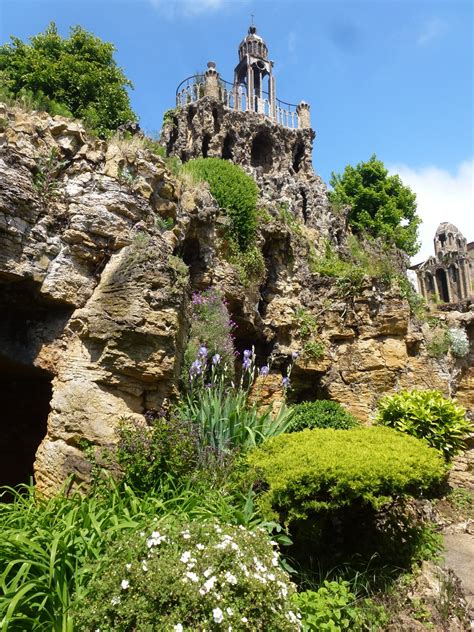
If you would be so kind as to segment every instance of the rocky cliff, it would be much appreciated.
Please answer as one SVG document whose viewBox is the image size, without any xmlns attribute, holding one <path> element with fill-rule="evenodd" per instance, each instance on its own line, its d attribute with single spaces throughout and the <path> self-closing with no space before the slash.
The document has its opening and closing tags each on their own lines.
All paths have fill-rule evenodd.
<svg viewBox="0 0 474 632">
<path fill-rule="evenodd" d="M 457 391 L 466 405 L 472 405 L 472 372 L 468 359 L 429 355 L 428 326 L 411 317 L 410 306 L 397 287 L 366 278 L 355 288 L 341 287 L 337 280 L 317 273 L 311 263 L 327 243 L 344 250 L 346 234 L 345 215 L 330 208 L 324 184 L 305 164 L 243 165 L 255 176 L 261 192 L 258 242 L 265 258 L 266 272 L 254 281 L 245 279 L 226 254 L 226 218 L 204 185 L 194 185 L 171 174 L 164 160 L 144 148 L 139 140 L 103 142 L 89 136 L 78 122 L 0 105 L 0 387 L 4 403 L 0 455 L 2 483 L 22 480 L 33 462 L 38 487 L 47 493 L 59 487 L 71 471 L 86 480 L 89 470 L 80 444 L 84 439 L 98 445 L 113 442 L 115 426 L 121 417 L 143 417 L 147 410 L 155 409 L 175 394 L 188 329 L 187 304 L 192 291 L 217 286 L 226 297 L 236 324 L 236 348 L 255 347 L 260 363 L 272 359 L 272 373 L 264 386 L 267 398 L 278 397 L 281 377 L 295 351 L 299 353 L 292 370 L 293 401 L 326 397 L 336 400 L 367 422 L 380 395 L 398 388 L 437 388 L 453 396 Z M 472 339 L 474 313 L 445 316 L 468 330 Z M 312 137 L 306 131 L 301 143 L 311 143 Z"/>
</svg>

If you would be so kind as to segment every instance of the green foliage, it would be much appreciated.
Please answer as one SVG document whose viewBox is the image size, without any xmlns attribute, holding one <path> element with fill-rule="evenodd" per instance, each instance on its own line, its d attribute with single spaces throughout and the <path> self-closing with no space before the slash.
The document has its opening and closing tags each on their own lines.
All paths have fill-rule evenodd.
<svg viewBox="0 0 474 632">
<path fill-rule="evenodd" d="M 131 490 L 126 488 L 119 493 L 117 488 L 111 488 L 105 498 L 85 497 L 75 492 L 69 499 L 62 493 L 48 500 L 37 497 L 33 487 L 25 487 L 17 491 L 11 490 L 14 498 L 12 503 L 0 503 L 0 629 L 5 632 L 16 630 L 43 630 L 65 632 L 73 629 L 70 608 L 74 597 L 80 599 L 91 575 L 85 563 L 99 558 L 120 532 L 135 529 L 156 510 L 157 502 L 139 500 Z"/>
<path fill-rule="evenodd" d="M 198 181 L 208 181 L 211 193 L 221 208 L 228 214 L 231 224 L 230 230 L 231 236 L 236 242 L 241 251 L 245 251 L 254 242 L 257 224 L 257 213 L 256 206 L 258 194 L 258 188 L 253 178 L 245 173 L 240 167 L 229 161 L 216 158 L 199 158 L 183 164 L 182 171 L 189 174 Z"/>
<path fill-rule="evenodd" d="M 358 420 L 341 406 L 338 402 L 327 400 L 316 400 L 293 405 L 293 418 L 288 432 L 297 432 L 305 429 L 322 428 L 331 428 L 339 430 L 347 430 L 359 426 Z"/>
<path fill-rule="evenodd" d="M 168 258 L 168 262 L 170 266 L 176 274 L 176 282 L 177 286 L 182 288 L 187 286 L 189 281 L 189 272 L 188 267 L 183 260 L 179 257 L 171 254 Z"/>
<path fill-rule="evenodd" d="M 297 616 L 291 611 L 291 598 L 295 590 L 286 573 L 278 567 L 278 557 L 264 532 L 239 529 L 213 521 L 200 523 L 168 521 L 154 522 L 146 529 L 120 539 L 116 546 L 109 551 L 103 561 L 91 571 L 94 577 L 89 586 L 88 595 L 77 603 L 76 629 L 87 631 L 99 629 L 103 632 L 115 630 L 218 630 L 222 629 L 295 631 L 299 629 Z"/>
<path fill-rule="evenodd" d="M 305 359 L 318 360 L 324 357 L 325 353 L 325 348 L 322 342 L 320 342 L 313 340 L 309 340 L 304 343 L 302 351 L 303 351 L 303 356 Z"/>
<path fill-rule="evenodd" d="M 398 284 L 400 290 L 401 296 L 407 300 L 409 305 L 411 314 L 423 321 L 426 317 L 427 309 L 425 299 L 419 294 L 418 294 L 409 280 L 406 276 L 400 274 L 395 276 L 395 279 Z"/>
<path fill-rule="evenodd" d="M 316 591 L 310 590 L 298 593 L 293 596 L 293 602 L 301 614 L 302 620 L 303 632 L 340 632 L 344 630 L 350 630 L 355 632 L 363 630 L 370 630 L 374 631 L 379 629 L 388 622 L 388 617 L 383 606 L 376 605 L 370 598 L 358 602 L 356 595 L 352 592 L 349 582 L 343 580 L 335 581 L 329 581 L 325 580 Z"/>
<path fill-rule="evenodd" d="M 64 166 L 65 162 L 60 160 L 57 150 L 53 147 L 48 155 L 41 155 L 36 160 L 36 170 L 33 181 L 35 187 L 43 203 L 46 204 L 58 195 L 59 182 L 58 180 L 61 170 Z"/>
<path fill-rule="evenodd" d="M 183 419 L 178 416 L 162 414 L 157 416 L 147 425 L 130 420 L 122 420 L 117 429 L 118 442 L 115 449 L 114 458 L 122 470 L 123 482 L 131 486 L 136 492 L 145 493 L 160 486 L 164 479 L 171 473 L 175 479 L 183 479 L 192 475 L 200 464 L 199 442 L 195 427 L 187 420 Z"/>
<path fill-rule="evenodd" d="M 260 503 L 265 515 L 279 518 L 279 522 L 290 523 L 295 520 L 305 520 L 319 512 L 332 511 L 358 503 L 378 511 L 398 498 L 408 495 L 416 497 L 430 493 L 443 479 L 445 472 L 443 460 L 437 452 L 415 438 L 406 436 L 391 429 L 378 427 L 365 427 L 341 431 L 330 429 L 317 429 L 282 435 L 272 439 L 249 453 L 247 460 L 250 470 L 250 477 L 266 490 L 260 497 Z"/>
<path fill-rule="evenodd" d="M 174 122 L 174 118 L 176 114 L 176 109 L 169 109 L 163 113 L 162 126 L 165 126 L 166 124 L 170 124 Z"/>
<path fill-rule="evenodd" d="M 446 355 L 450 348 L 450 341 L 448 332 L 445 327 L 436 327 L 430 331 L 426 347 L 427 352 L 430 357 L 440 358 Z"/>
<path fill-rule="evenodd" d="M 464 357 L 469 353 L 470 346 L 468 337 L 465 330 L 460 328 L 450 328 L 448 331 L 448 335 L 450 346 L 451 351 L 454 356 L 459 358 Z"/>
<path fill-rule="evenodd" d="M 52 113 L 71 114 L 84 120 L 87 125 L 102 137 L 106 137 L 120 125 L 137 118 L 131 109 L 127 91 L 132 85 L 113 59 L 114 46 L 99 39 L 79 26 L 73 27 L 68 38 L 61 38 L 55 24 L 51 22 L 46 31 L 31 38 L 29 44 L 15 37 L 11 37 L 11 43 L 0 46 L 0 77 L 8 92 L 21 99 L 29 95 L 32 100 Z"/>
<path fill-rule="evenodd" d="M 261 250 L 258 245 L 254 244 L 247 247 L 245 251 L 240 250 L 237 243 L 231 240 L 229 244 L 230 253 L 229 262 L 237 269 L 241 283 L 247 287 L 253 284 L 260 284 L 265 277 L 266 269 L 265 261 Z"/>
<path fill-rule="evenodd" d="M 334 190 L 330 194 L 331 201 L 340 205 L 350 205 L 348 220 L 350 225 L 355 232 L 366 232 L 392 243 L 410 255 L 414 255 L 420 249 L 417 240 L 417 231 L 421 220 L 416 213 L 416 197 L 409 187 L 405 186 L 398 175 L 389 176 L 387 170 L 382 162 L 373 155 L 368 161 L 359 163 L 354 167 L 347 165 L 342 175 L 333 173 L 330 182 Z"/>
<path fill-rule="evenodd" d="M 294 233 L 297 235 L 302 235 L 302 228 L 301 224 L 297 219 L 293 213 L 289 209 L 287 203 L 281 203 L 277 205 L 277 218 Z"/>
<path fill-rule="evenodd" d="M 463 440 L 472 429 L 472 425 L 466 417 L 466 410 L 450 399 L 444 397 L 441 392 L 434 390 L 414 390 L 412 391 L 404 391 L 384 397 L 378 404 L 377 417 L 377 423 L 391 427 L 420 439 L 424 439 L 431 446 L 442 452 L 446 460 L 452 459 L 465 445 Z"/>
<path fill-rule="evenodd" d="M 316 319 L 314 317 L 310 312 L 303 308 L 301 308 L 296 311 L 296 316 L 297 324 L 301 338 L 306 339 L 311 337 L 316 333 L 318 328 Z"/>
</svg>

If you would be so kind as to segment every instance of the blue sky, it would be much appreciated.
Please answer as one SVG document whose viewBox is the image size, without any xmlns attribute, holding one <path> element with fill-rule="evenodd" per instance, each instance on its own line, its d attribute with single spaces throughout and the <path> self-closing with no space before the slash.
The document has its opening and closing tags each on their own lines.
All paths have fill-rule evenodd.
<svg viewBox="0 0 474 632">
<path fill-rule="evenodd" d="M 314 150 L 314 167 L 326 182 L 332 171 L 342 171 L 345 165 L 367 159 L 374 152 L 417 193 L 424 224 L 421 232 L 423 247 L 417 261 L 431 253 L 431 240 L 438 223 L 447 219 L 458 225 L 469 240 L 474 240 L 473 145 L 473 19 L 473 1 L 392 0 L 335 0 L 329 1 L 271 0 L 2 0 L 0 7 L 0 38 L 3 44 L 12 34 L 24 39 L 44 29 L 53 19 L 64 36 L 71 25 L 79 24 L 117 46 L 117 60 L 134 84 L 131 101 L 145 131 L 159 131 L 163 112 L 174 105 L 175 88 L 182 79 L 205 68 L 207 61 L 214 60 L 223 78 L 232 79 L 239 42 L 246 33 L 253 12 L 259 33 L 266 39 L 275 67 L 278 97 L 294 103 L 304 99 L 311 104 L 312 123 L 317 134 Z"/>
</svg>

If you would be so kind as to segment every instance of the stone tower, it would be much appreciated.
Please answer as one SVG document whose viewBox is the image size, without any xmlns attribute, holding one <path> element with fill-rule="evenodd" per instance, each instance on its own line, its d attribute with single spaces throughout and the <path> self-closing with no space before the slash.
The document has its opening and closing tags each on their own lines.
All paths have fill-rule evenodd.
<svg viewBox="0 0 474 632">
<path fill-rule="evenodd" d="M 416 271 L 420 293 L 429 301 L 435 300 L 447 303 L 459 303 L 472 298 L 472 286 L 471 269 L 472 265 L 471 250 L 465 238 L 456 226 L 447 222 L 442 222 L 435 233 L 434 242 L 435 255 L 430 257 L 426 261 L 411 268 Z"/>
<path fill-rule="evenodd" d="M 277 96 L 273 72 L 274 62 L 270 60 L 268 46 L 253 24 L 238 47 L 238 62 L 234 70 L 234 81 L 229 82 L 222 78 L 214 62 L 208 62 L 206 72 L 188 78 L 181 82 L 176 91 L 176 108 L 167 115 L 161 139 L 168 155 L 176 156 L 183 162 L 197 158 L 215 157 L 232 161 L 240 166 L 254 177 L 260 189 L 262 200 L 286 209 L 307 225 L 337 235 L 340 231 L 339 221 L 331 216 L 324 183 L 314 172 L 312 162 L 312 149 L 315 132 L 311 129 L 310 106 L 304 101 L 294 104 L 280 100 Z"/>
</svg>

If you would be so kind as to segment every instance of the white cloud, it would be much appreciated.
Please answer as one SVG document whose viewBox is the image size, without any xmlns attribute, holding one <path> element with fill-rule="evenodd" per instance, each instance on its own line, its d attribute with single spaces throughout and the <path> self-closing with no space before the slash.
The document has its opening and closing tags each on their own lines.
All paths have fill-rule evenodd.
<svg viewBox="0 0 474 632">
<path fill-rule="evenodd" d="M 461 162 L 454 174 L 447 170 L 434 166 L 430 166 L 414 169 L 405 164 L 388 166 L 390 172 L 399 174 L 404 184 L 408 185 L 417 194 L 417 204 L 418 212 L 423 222 L 420 227 L 421 250 L 413 259 L 413 264 L 423 261 L 433 253 L 433 238 L 439 223 L 447 221 L 453 223 L 464 235 L 468 241 L 474 240 L 474 159 Z"/>
<path fill-rule="evenodd" d="M 419 33 L 417 39 L 417 43 L 420 47 L 426 45 L 441 35 L 444 30 L 445 26 L 444 22 L 437 18 L 432 18 L 424 24 Z"/>
</svg>

